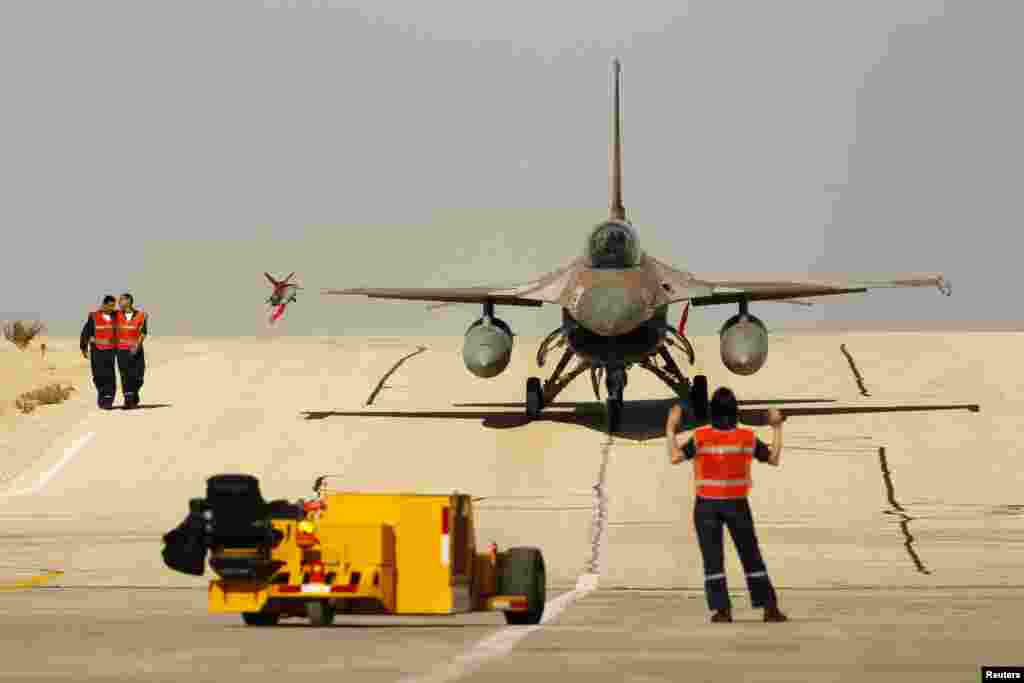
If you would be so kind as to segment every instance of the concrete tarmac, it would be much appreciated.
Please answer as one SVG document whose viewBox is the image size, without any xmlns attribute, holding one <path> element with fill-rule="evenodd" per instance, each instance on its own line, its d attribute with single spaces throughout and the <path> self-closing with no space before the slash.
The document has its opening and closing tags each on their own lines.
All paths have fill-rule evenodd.
<svg viewBox="0 0 1024 683">
<path fill-rule="evenodd" d="M 742 572 L 731 545 L 726 553 L 737 623 L 708 625 L 700 557 L 691 524 L 692 468 L 668 465 L 663 435 L 667 390 L 641 369 L 631 371 L 623 433 L 608 441 L 586 377 L 569 386 L 545 419 L 524 425 L 521 414 L 526 375 L 547 376 L 532 362 L 537 340 L 519 338 L 510 369 L 492 381 L 477 380 L 462 367 L 457 338 L 147 339 L 147 374 L 140 411 L 99 412 L 74 340 L 50 340 L 49 359 L 83 380 L 70 402 L 6 420 L 0 469 L 0 580 L 55 566 L 66 572 L 47 587 L 0 595 L 0 680 L 276 680 L 286 673 L 337 673 L 358 681 L 537 680 L 675 681 L 685 680 L 972 680 L 984 665 L 1022 664 L 1017 627 L 1024 598 L 1024 501 L 1019 497 L 1017 449 L 1024 411 L 1024 369 L 996 362 L 1015 355 L 1021 334 L 797 335 L 773 338 L 768 364 L 754 377 L 732 377 L 720 366 L 716 338 L 695 338 L 698 371 L 731 386 L 753 411 L 783 400 L 782 407 L 979 403 L 982 411 L 790 417 L 782 468 L 757 467 L 751 501 L 767 564 L 791 623 L 763 624 L 743 593 Z M 313 629 L 295 621 L 274 629 L 245 628 L 237 617 L 206 614 L 205 580 L 173 573 L 161 563 L 159 537 L 185 516 L 188 498 L 203 495 L 205 477 L 230 470 L 256 474 L 267 499 L 309 497 L 315 476 L 335 473 L 346 489 L 422 492 L 466 491 L 481 499 L 479 541 L 540 546 L 546 558 L 550 602 L 573 588 L 581 574 L 598 573 L 598 590 L 579 596 L 540 628 L 506 627 L 500 614 L 404 619 L 341 616 L 335 628 Z M 0 367 L 17 359 L 4 350 Z"/>
</svg>

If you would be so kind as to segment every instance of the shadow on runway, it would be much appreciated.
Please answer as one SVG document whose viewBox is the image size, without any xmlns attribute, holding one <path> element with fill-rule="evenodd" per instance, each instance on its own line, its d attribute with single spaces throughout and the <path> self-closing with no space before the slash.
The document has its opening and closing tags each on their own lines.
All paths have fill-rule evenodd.
<svg viewBox="0 0 1024 683">
<path fill-rule="evenodd" d="M 325 628 L 348 629 L 475 629 L 493 631 L 499 624 L 463 623 L 437 623 L 433 624 L 423 623 L 391 623 L 382 621 L 375 623 L 366 623 L 354 622 L 348 623 L 336 622 Z M 282 622 L 269 628 L 277 629 L 302 628 L 322 629 L 326 627 L 313 626 L 299 617 L 297 622 Z M 396 617 L 384 617 L 383 618 L 393 619 Z M 242 628 L 246 628 L 243 624 Z"/>
<path fill-rule="evenodd" d="M 307 420 L 320 420 L 332 417 L 365 417 L 419 419 L 479 420 L 483 426 L 494 429 L 508 429 L 524 426 L 531 421 L 525 416 L 523 403 L 453 404 L 453 408 L 478 408 L 477 410 L 423 411 L 306 411 L 302 413 Z M 624 405 L 619 429 L 615 435 L 625 439 L 641 442 L 664 437 L 668 411 L 679 399 L 628 400 Z M 571 424 L 604 433 L 606 429 L 605 405 L 596 402 L 555 402 L 532 421 Z M 948 410 L 967 410 L 978 413 L 979 407 L 974 404 L 950 405 L 872 406 L 851 407 L 834 406 L 796 406 L 782 410 L 787 418 L 827 415 Z M 833 402 L 833 399 L 770 399 L 739 401 L 745 406 L 763 406 Z M 768 408 L 742 408 L 740 412 L 740 422 L 753 427 L 766 426 Z M 682 428 L 687 431 L 701 425 L 688 419 Z M 501 408 L 518 408 L 518 410 L 498 410 Z"/>
<path fill-rule="evenodd" d="M 836 399 L 826 399 L 817 398 L 813 399 L 778 399 L 756 400 L 737 400 L 738 405 L 781 405 L 799 403 L 834 403 Z M 453 404 L 453 407 L 466 408 L 476 407 L 481 408 L 517 408 L 525 410 L 525 404 L 521 402 L 506 402 L 504 403 L 467 403 Z M 569 408 L 578 409 L 582 407 L 599 405 L 593 401 L 585 402 L 554 402 L 547 408 Z M 669 407 L 676 402 L 676 399 L 657 399 L 653 400 L 635 400 L 626 402 L 625 407 L 629 408 L 635 405 L 649 403 L 655 403 L 664 404 Z"/>
<path fill-rule="evenodd" d="M 163 404 L 160 403 L 156 404 L 140 404 L 136 406 L 135 410 L 149 409 L 153 409 L 167 407 L 172 407 L 172 404 Z"/>
</svg>

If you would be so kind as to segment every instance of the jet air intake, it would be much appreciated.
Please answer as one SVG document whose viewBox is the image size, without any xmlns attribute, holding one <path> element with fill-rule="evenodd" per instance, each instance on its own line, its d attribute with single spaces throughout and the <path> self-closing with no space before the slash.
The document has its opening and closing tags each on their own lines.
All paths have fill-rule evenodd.
<svg viewBox="0 0 1024 683">
<path fill-rule="evenodd" d="M 616 336 L 630 333 L 650 318 L 650 308 L 648 300 L 639 289 L 624 285 L 602 285 L 592 286 L 581 292 L 575 308 L 575 319 L 589 330 L 603 336 Z"/>
<path fill-rule="evenodd" d="M 513 343 L 512 331 L 505 322 L 496 318 L 481 318 L 468 329 L 465 336 L 463 348 L 463 358 L 466 369 L 479 378 L 492 378 L 502 373 L 509 365 Z"/>
<path fill-rule="evenodd" d="M 762 321 L 749 313 L 743 313 L 730 318 L 722 327 L 720 333 L 720 347 L 722 363 L 733 373 L 746 376 L 755 374 L 762 368 L 767 358 L 768 346 L 768 332 Z"/>
</svg>

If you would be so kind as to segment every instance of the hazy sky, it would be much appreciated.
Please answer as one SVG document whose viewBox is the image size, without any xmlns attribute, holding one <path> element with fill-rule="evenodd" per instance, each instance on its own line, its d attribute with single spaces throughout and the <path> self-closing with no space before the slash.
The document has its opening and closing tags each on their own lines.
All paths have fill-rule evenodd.
<svg viewBox="0 0 1024 683">
<path fill-rule="evenodd" d="M 638 2 L 628 3 L 540 2 L 175 2 L 8 2 L 0 4 L 0 157 L 3 312 L 38 312 L 56 332 L 75 332 L 102 295 L 129 289 L 153 316 L 153 334 L 253 334 L 261 329 L 261 305 L 268 292 L 261 273 L 298 271 L 307 288 L 285 319 L 287 333 L 461 334 L 479 311 L 463 305 L 438 315 L 419 305 L 320 296 L 320 287 L 503 284 L 530 279 L 579 255 L 589 228 L 608 215 L 609 60 L 623 59 L 625 204 L 648 252 L 691 271 L 942 271 L 954 282 L 953 298 L 932 290 L 876 292 L 808 310 L 777 303 L 754 308 L 768 324 L 826 318 L 983 320 L 1022 316 L 1013 276 L 1021 247 L 1022 105 L 1019 72 L 1024 50 L 1018 35 L 1024 4 L 1016 2 Z M 543 334 L 559 324 L 558 308 L 498 310 L 519 334 Z M 694 330 L 715 330 L 734 310 L 701 308 L 690 317 Z"/>
</svg>

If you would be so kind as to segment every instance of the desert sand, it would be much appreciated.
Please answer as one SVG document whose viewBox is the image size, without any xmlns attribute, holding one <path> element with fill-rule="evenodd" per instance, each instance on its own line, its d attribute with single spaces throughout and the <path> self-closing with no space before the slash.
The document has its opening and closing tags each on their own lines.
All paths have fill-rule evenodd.
<svg viewBox="0 0 1024 683">
<path fill-rule="evenodd" d="M 766 561 L 791 623 L 764 625 L 749 604 L 735 550 L 728 546 L 727 567 L 737 623 L 708 625 L 700 555 L 691 525 L 692 468 L 668 465 L 663 436 L 668 390 L 640 368 L 630 373 L 623 433 L 608 441 L 588 380 L 581 376 L 539 420 L 525 425 L 521 417 L 526 376 L 548 376 L 533 361 L 539 339 L 518 338 L 509 370 L 491 381 L 476 379 L 461 366 L 460 338 L 291 338 L 267 339 L 150 338 L 141 410 L 100 412 L 76 339 L 49 339 L 48 368 L 13 348 L 0 353 L 5 393 L 55 375 L 76 383 L 79 390 L 67 403 L 2 417 L 0 516 L 4 524 L 1 576 L 15 578 L 49 566 L 65 570 L 48 588 L 0 594 L 0 680 L 279 680 L 283 672 L 345 675 L 360 681 L 491 680 L 669 681 L 682 680 L 974 680 L 982 665 L 1019 664 L 1019 615 L 1024 603 L 1024 502 L 1019 493 L 1018 439 L 1024 425 L 1024 366 L 1014 361 L 1024 335 L 997 332 L 774 335 L 767 365 L 754 377 L 733 377 L 720 365 L 716 337 L 696 337 L 697 364 L 687 371 L 733 387 L 740 399 L 789 408 L 978 403 L 982 410 L 789 417 L 782 468 L 757 467 L 751 500 Z M 343 618 L 331 629 L 246 629 L 237 617 L 206 614 L 206 580 L 177 574 L 162 565 L 160 537 L 186 514 L 188 498 L 203 495 L 205 477 L 230 470 L 258 475 L 265 498 L 307 498 L 316 475 L 336 474 L 347 489 L 423 492 L 465 491 L 486 498 L 479 503 L 480 541 L 542 548 L 553 599 L 590 571 L 599 574 L 599 588 L 514 644 L 499 614 L 430 619 Z M 842 346 L 854 361 L 864 386 L 858 385 Z M 67 448 L 88 439 L 71 457 Z"/>
</svg>

